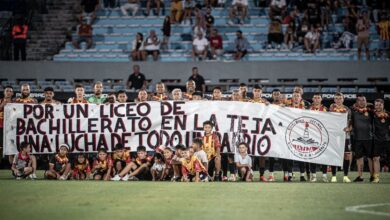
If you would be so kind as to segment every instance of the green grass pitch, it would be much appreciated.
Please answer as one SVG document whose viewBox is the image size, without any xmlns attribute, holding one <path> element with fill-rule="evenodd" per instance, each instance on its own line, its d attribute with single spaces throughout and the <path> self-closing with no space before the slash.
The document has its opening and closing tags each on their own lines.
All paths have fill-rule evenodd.
<svg viewBox="0 0 390 220">
<path fill-rule="evenodd" d="M 279 182 L 269 183 L 262 183 L 258 182 L 248 183 L 243 182 L 191 183 L 149 182 L 120 182 L 76 181 L 16 180 L 12 179 L 8 170 L 0 170 L 0 219 L 4 220 L 13 219 L 23 219 L 27 220 L 42 219 L 68 220 L 85 219 L 104 219 L 108 220 L 127 219 L 165 219 L 169 220 L 204 219 L 220 220 L 269 219 L 329 219 L 333 220 L 340 219 L 390 219 L 390 173 L 381 174 L 381 182 L 377 184 L 368 184 L 368 174 L 365 172 L 365 182 L 345 184 L 341 183 L 303 183 L 297 182 L 287 183 L 281 182 L 281 172 L 275 174 Z M 354 212 L 346 211 L 346 207 L 370 204 L 382 204 L 369 207 L 352 208 Z M 353 172 L 349 175 L 352 180 L 357 174 Z M 42 177 L 43 172 L 39 172 L 37 177 Z M 337 180 L 342 181 L 340 172 Z M 322 177 L 319 172 L 316 177 Z"/>
</svg>

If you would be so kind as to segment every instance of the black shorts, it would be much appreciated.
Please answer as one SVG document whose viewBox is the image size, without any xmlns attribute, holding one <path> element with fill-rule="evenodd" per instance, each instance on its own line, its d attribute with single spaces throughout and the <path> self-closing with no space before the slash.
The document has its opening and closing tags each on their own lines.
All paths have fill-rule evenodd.
<svg viewBox="0 0 390 220">
<path fill-rule="evenodd" d="M 371 156 L 373 157 L 377 157 L 382 155 L 385 149 L 390 147 L 390 142 L 388 141 L 379 141 L 375 140 L 374 143 L 372 150 L 372 152 Z"/>
<path fill-rule="evenodd" d="M 367 156 L 365 157 L 371 156 L 372 152 L 372 140 L 355 140 L 353 146 L 356 159 L 359 159 L 365 156 Z"/>
<path fill-rule="evenodd" d="M 215 167 L 215 157 L 213 158 L 210 160 L 209 159 L 208 166 L 208 174 L 211 176 L 213 176 Z"/>
<path fill-rule="evenodd" d="M 97 175 L 101 176 L 102 179 L 107 172 L 106 170 L 96 170 L 93 174 L 93 178 L 94 180 Z"/>
<path fill-rule="evenodd" d="M 146 50 L 147 55 L 153 55 L 154 52 L 157 52 L 157 54 L 160 54 L 160 51 L 158 50 Z"/>
</svg>

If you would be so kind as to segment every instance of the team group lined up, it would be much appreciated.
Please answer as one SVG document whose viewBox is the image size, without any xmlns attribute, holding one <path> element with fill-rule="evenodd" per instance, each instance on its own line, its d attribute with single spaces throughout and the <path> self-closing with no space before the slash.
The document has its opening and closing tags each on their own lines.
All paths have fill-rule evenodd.
<svg viewBox="0 0 390 220">
<path fill-rule="evenodd" d="M 279 161 L 284 172 L 283 181 L 293 181 L 293 160 L 269 158 L 269 177 L 265 178 L 266 162 L 266 157 L 256 157 L 252 162 L 252 156 L 247 154 L 247 143 L 239 144 L 237 153 L 233 154 L 221 152 L 221 145 L 217 135 L 213 131 L 213 122 L 207 121 L 203 123 L 204 133 L 203 137 L 194 139 L 191 146 L 178 145 L 173 149 L 161 146 L 154 152 L 146 152 L 146 148 L 142 146 L 137 147 L 137 153 L 133 155 L 120 144 L 116 145 L 112 154 L 101 148 L 96 156 L 80 154 L 76 156 L 72 162 L 68 155 L 69 146 L 65 145 L 59 146 L 59 151 L 49 162 L 49 168 L 45 173 L 45 178 L 52 179 L 84 179 L 88 178 L 110 180 L 159 180 L 192 181 L 235 181 L 239 178 L 246 181 L 253 181 L 253 165 L 256 160 L 260 173 L 260 182 L 275 181 L 274 172 L 275 162 Z M 156 93 L 148 93 L 145 89 L 145 80 L 133 74 L 129 77 L 128 86 L 139 89 L 135 102 L 174 100 L 197 101 L 239 101 L 311 110 L 336 112 L 348 114 L 348 124 L 344 130 L 347 134 L 344 148 L 345 152 L 343 166 L 344 177 L 343 182 L 351 182 L 348 175 L 353 154 L 356 160 L 358 175 L 354 181 L 363 182 L 364 157 L 368 158 L 371 182 L 379 182 L 379 175 L 381 167 L 387 168 L 389 163 L 390 147 L 390 119 L 389 114 L 384 108 L 384 101 L 380 99 L 375 100 L 375 105 L 368 104 L 364 95 L 358 95 L 356 102 L 351 108 L 344 105 L 344 97 L 342 93 L 336 93 L 334 97 L 334 103 L 327 108 L 322 103 L 322 96 L 318 93 L 313 95 L 311 103 L 302 99 L 303 88 L 296 85 L 291 99 L 286 99 L 279 89 L 275 89 L 272 93 L 272 99 L 268 100 L 262 97 L 262 87 L 257 85 L 253 87 L 251 98 L 247 94 L 248 88 L 244 83 L 229 96 L 223 96 L 221 87 L 214 87 L 211 97 L 207 98 L 203 95 L 205 90 L 203 78 L 198 73 L 194 66 L 193 74 L 186 83 L 186 91 L 182 92 L 179 88 L 172 89 L 171 94 L 167 93 L 164 83 L 160 82 L 156 84 Z M 122 103 L 129 102 L 125 89 L 103 96 L 103 83 L 97 81 L 94 85 L 94 94 L 86 100 L 83 85 L 75 85 L 75 97 L 69 99 L 68 103 L 76 104 L 87 103 L 99 104 Z M 29 177 L 35 179 L 37 166 L 36 157 L 30 154 L 31 147 L 28 143 L 24 143 L 19 146 L 19 154 L 9 157 L 12 167 L 12 173 L 17 178 Z M 12 86 L 7 86 L 4 90 L 4 98 L 0 100 L 0 114 L 1 136 L 3 136 L 3 116 L 4 106 L 8 103 L 39 103 L 30 96 L 30 86 L 24 83 L 21 87 L 21 97 L 13 98 L 14 94 Z M 321 167 L 322 175 L 322 181 L 328 182 L 327 174 L 329 166 L 294 161 L 299 165 L 300 181 L 317 182 L 316 170 L 317 166 Z M 54 89 L 48 86 L 44 91 L 44 98 L 41 104 L 60 104 L 54 98 Z M 331 167 L 331 182 L 337 182 L 337 167 Z"/>
</svg>

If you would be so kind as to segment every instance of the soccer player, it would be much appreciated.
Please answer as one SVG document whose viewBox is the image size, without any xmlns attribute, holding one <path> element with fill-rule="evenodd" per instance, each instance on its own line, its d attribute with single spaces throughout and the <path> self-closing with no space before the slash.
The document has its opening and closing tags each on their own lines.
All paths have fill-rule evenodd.
<svg viewBox="0 0 390 220">
<path fill-rule="evenodd" d="M 327 108 L 323 105 L 322 104 L 322 97 L 320 93 L 315 93 L 313 96 L 311 106 L 308 108 L 312 111 L 314 111 L 327 112 Z M 317 164 L 313 163 L 311 163 L 309 164 L 311 176 L 310 177 L 310 182 L 315 182 L 317 181 L 316 174 L 316 168 Z M 328 166 L 326 165 L 321 165 L 323 175 L 322 177 L 322 181 L 325 182 L 329 182 L 327 176 L 327 170 Z"/>
<path fill-rule="evenodd" d="M 135 180 L 133 181 L 142 180 L 147 180 L 151 179 L 150 172 L 150 168 L 152 165 L 153 157 L 147 155 L 146 148 L 147 147 L 142 146 L 138 146 L 137 149 L 137 156 L 134 161 L 130 162 L 120 173 L 113 178 L 111 179 L 116 181 L 121 180 L 125 181 L 130 180 Z"/>
<path fill-rule="evenodd" d="M 22 84 L 21 87 L 21 97 L 19 97 L 15 99 L 15 103 L 33 104 L 37 104 L 38 103 L 36 99 L 31 97 L 30 96 L 30 88 L 29 84 Z"/>
<path fill-rule="evenodd" d="M 78 180 L 84 180 L 89 179 L 90 173 L 91 173 L 91 169 L 89 163 L 89 162 L 85 154 L 81 153 L 76 156 L 76 157 L 73 164 L 73 173 L 72 175 L 73 179 Z"/>
<path fill-rule="evenodd" d="M 26 178 L 30 176 L 30 178 L 33 171 L 32 162 L 30 156 L 31 148 L 30 144 L 26 143 L 27 142 L 22 142 L 19 148 L 20 150 L 18 154 L 14 156 L 14 160 L 12 164 L 11 170 L 13 175 L 17 180 Z"/>
<path fill-rule="evenodd" d="M 128 98 L 127 94 L 126 94 L 125 90 L 119 90 L 117 93 L 117 101 L 120 103 L 126 103 Z"/>
<path fill-rule="evenodd" d="M 192 151 L 190 151 L 190 148 L 184 148 L 182 152 L 182 156 L 185 160 L 182 160 L 182 177 L 181 181 L 184 182 L 204 182 L 208 180 L 207 178 L 208 176 L 207 171 L 206 169 L 198 158 L 194 155 Z"/>
<path fill-rule="evenodd" d="M 49 170 L 46 171 L 44 175 L 46 179 L 51 179 L 66 180 L 69 178 L 71 169 L 71 165 L 68 158 L 69 146 L 65 144 L 61 144 L 59 147 L 59 152 L 52 157 L 49 163 Z"/>
<path fill-rule="evenodd" d="M 347 114 L 348 121 L 348 125 L 344 130 L 346 133 L 346 138 L 344 146 L 345 150 L 344 151 L 343 171 L 344 173 L 343 182 L 346 183 L 350 183 L 351 181 L 348 176 L 350 164 L 352 157 L 350 145 L 350 135 L 351 127 L 349 126 L 351 122 L 351 111 L 348 107 L 343 104 L 344 102 L 344 95 L 341 93 L 337 92 L 334 97 L 334 103 L 330 105 L 329 110 L 330 112 L 334 112 L 343 113 Z M 336 172 L 337 174 L 337 169 L 336 165 L 331 167 L 332 171 L 332 176 L 331 180 L 332 184 L 337 182 Z"/>
<path fill-rule="evenodd" d="M 51 87 L 46 87 L 44 90 L 44 100 L 40 103 L 43 104 L 60 104 L 60 102 L 54 99 L 54 89 Z"/>
<path fill-rule="evenodd" d="M 123 144 L 119 143 L 115 145 L 114 151 L 112 155 L 113 166 L 114 176 L 118 175 L 131 161 L 130 152 L 124 148 Z"/>
<path fill-rule="evenodd" d="M 172 179 L 174 175 L 173 167 L 172 162 L 174 156 L 172 148 L 166 147 L 163 149 L 163 153 L 165 165 L 164 167 L 162 180 L 165 180 Z"/>
<path fill-rule="evenodd" d="M 202 149 L 203 143 L 202 139 L 200 138 L 196 138 L 193 140 L 192 147 L 194 151 L 194 154 L 201 162 L 206 169 L 207 171 L 208 167 L 208 160 L 206 152 Z"/>
<path fill-rule="evenodd" d="M 213 90 L 213 92 L 211 100 L 214 101 L 222 101 L 223 99 L 222 95 L 222 91 L 221 87 L 215 87 Z"/>
<path fill-rule="evenodd" d="M 152 181 L 160 180 L 161 181 L 165 179 L 163 179 L 164 175 L 165 164 L 163 158 L 163 157 L 160 153 L 156 153 L 154 159 L 154 163 L 152 167 L 151 168 Z"/>
<path fill-rule="evenodd" d="M 194 94 L 196 87 L 195 81 L 191 80 L 188 80 L 186 84 L 186 91 L 183 95 L 184 99 L 188 100 L 192 100 L 192 95 Z"/>
<path fill-rule="evenodd" d="M 177 88 L 176 88 L 172 90 L 172 100 L 177 101 L 181 101 L 183 100 L 182 93 L 181 89 Z"/>
<path fill-rule="evenodd" d="M 151 100 L 154 101 L 162 101 L 169 100 L 169 98 L 166 93 L 166 88 L 164 83 L 162 82 L 158 82 L 156 85 L 156 93 L 152 96 Z"/>
<path fill-rule="evenodd" d="M 214 124 L 210 121 L 205 121 L 203 124 L 204 136 L 202 137 L 203 141 L 203 149 L 206 153 L 208 158 L 208 173 L 212 178 L 215 181 L 221 181 L 221 157 L 220 153 L 221 145 L 219 140 L 217 134 L 213 132 Z M 215 173 L 214 175 L 214 171 L 215 169 Z"/>
<path fill-rule="evenodd" d="M 375 102 L 375 107 L 373 120 L 374 132 L 374 144 L 372 153 L 373 167 L 373 183 L 379 183 L 380 161 L 380 156 L 386 147 L 389 147 L 390 139 L 390 116 L 388 112 L 384 108 L 384 99 L 376 99 Z"/>
<path fill-rule="evenodd" d="M 299 91 L 301 90 L 295 90 L 292 96 L 291 100 L 289 100 L 286 104 L 287 107 L 295 108 L 300 109 L 306 109 L 307 107 L 303 99 L 302 98 L 302 93 Z M 305 176 L 305 167 L 307 171 L 309 170 L 306 163 L 302 162 L 298 162 L 300 171 L 300 180 L 301 182 L 305 182 L 306 181 Z M 287 167 L 287 169 L 291 170 L 290 169 L 288 166 L 292 166 L 291 163 L 292 162 L 288 162 L 290 163 Z M 289 179 L 291 179 L 290 176 Z"/>
<path fill-rule="evenodd" d="M 96 180 L 103 180 L 107 181 L 110 180 L 111 176 L 112 169 L 113 165 L 111 158 L 108 154 L 106 149 L 104 148 L 100 148 L 98 151 L 98 155 L 96 159 L 94 160 L 91 172 L 93 173 L 93 179 Z"/>
<path fill-rule="evenodd" d="M 372 163 L 372 159 L 370 158 L 372 149 L 372 135 L 373 131 L 372 120 L 372 114 L 370 110 L 367 106 L 366 96 L 359 94 L 354 105 L 352 109 L 351 119 L 353 135 L 354 145 L 355 154 L 358 172 L 358 175 L 354 181 L 355 182 L 363 182 L 364 180 L 362 176 L 363 172 L 364 162 L 364 156 L 368 157 L 369 168 L 371 175 L 371 179 L 372 181 L 373 170 Z"/>
<path fill-rule="evenodd" d="M 199 101 L 203 100 L 203 96 L 202 92 L 198 91 L 195 91 L 192 95 L 192 101 Z"/>
<path fill-rule="evenodd" d="M 97 104 L 101 104 L 105 103 L 106 99 L 102 94 L 103 92 L 103 83 L 99 81 L 97 81 L 94 85 L 94 95 L 88 98 L 88 102 L 90 103 Z"/>
<path fill-rule="evenodd" d="M 249 182 L 253 181 L 252 161 L 251 157 L 248 155 L 247 150 L 248 152 L 248 147 L 246 143 L 240 143 L 238 147 L 239 153 L 236 153 L 234 157 L 234 161 L 238 170 L 239 176 L 243 179 L 241 180 Z"/>
<path fill-rule="evenodd" d="M 80 84 L 77 84 L 75 87 L 75 95 L 77 95 L 73 98 L 69 98 L 68 101 L 69 104 L 77 104 L 88 103 L 88 101 L 84 98 L 85 92 L 84 86 Z"/>
</svg>

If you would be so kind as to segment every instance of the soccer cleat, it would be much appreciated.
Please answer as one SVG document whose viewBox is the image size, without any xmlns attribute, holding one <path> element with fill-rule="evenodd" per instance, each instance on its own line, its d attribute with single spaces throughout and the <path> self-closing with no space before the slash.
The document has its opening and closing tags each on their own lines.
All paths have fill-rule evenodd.
<svg viewBox="0 0 390 220">
<path fill-rule="evenodd" d="M 331 183 L 337 183 L 337 177 L 336 176 L 332 176 L 331 181 Z M 344 177 L 344 179 L 345 179 L 345 178 Z"/>
<path fill-rule="evenodd" d="M 306 180 L 304 176 L 301 176 L 300 178 L 300 182 L 306 182 Z"/>
<path fill-rule="evenodd" d="M 269 176 L 268 181 L 270 182 L 274 182 L 275 180 L 274 176 Z"/>
<path fill-rule="evenodd" d="M 363 182 L 364 180 L 362 177 L 358 176 L 358 178 L 357 176 L 353 182 Z"/>
<path fill-rule="evenodd" d="M 262 182 L 268 182 L 268 181 L 264 176 L 260 176 L 259 181 Z"/>
<path fill-rule="evenodd" d="M 62 175 L 63 176 L 60 176 L 59 180 L 66 180 L 66 177 Z"/>
<path fill-rule="evenodd" d="M 235 175 L 231 175 L 228 180 L 228 181 L 235 182 L 236 180 L 236 179 Z"/>
<path fill-rule="evenodd" d="M 372 182 L 373 183 L 379 183 L 380 179 L 379 180 L 379 176 L 380 175 L 376 174 L 373 176 L 374 178 Z"/>
<path fill-rule="evenodd" d="M 316 176 L 313 176 L 310 178 L 310 182 L 317 182 L 317 180 Z"/>
<path fill-rule="evenodd" d="M 343 183 L 350 183 L 351 181 L 348 176 L 344 176 L 343 179 Z"/>
<path fill-rule="evenodd" d="M 34 180 L 38 178 L 37 177 L 35 173 L 31 173 L 33 174 L 30 174 L 30 178 Z"/>
<path fill-rule="evenodd" d="M 118 175 L 116 175 L 112 178 L 110 179 L 113 181 L 120 181 L 122 178 Z"/>
<path fill-rule="evenodd" d="M 329 181 L 327 177 L 325 175 L 324 177 L 323 175 L 322 180 L 324 183 L 328 183 Z"/>
<path fill-rule="evenodd" d="M 127 173 L 125 176 L 120 179 L 123 181 L 128 181 L 129 180 L 129 176 Z"/>
</svg>

